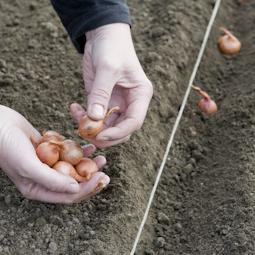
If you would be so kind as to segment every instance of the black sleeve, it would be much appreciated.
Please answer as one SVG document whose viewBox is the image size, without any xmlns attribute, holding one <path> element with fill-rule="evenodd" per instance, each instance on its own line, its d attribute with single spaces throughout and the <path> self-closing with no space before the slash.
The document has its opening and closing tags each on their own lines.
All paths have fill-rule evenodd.
<svg viewBox="0 0 255 255">
<path fill-rule="evenodd" d="M 129 10 L 126 4 L 125 0 L 51 0 L 52 5 L 58 14 L 70 37 L 74 45 L 79 53 L 83 53 L 86 40 L 85 36 L 85 32 L 96 28 L 105 25 L 113 23 L 124 23 L 131 24 L 130 21 Z"/>
</svg>

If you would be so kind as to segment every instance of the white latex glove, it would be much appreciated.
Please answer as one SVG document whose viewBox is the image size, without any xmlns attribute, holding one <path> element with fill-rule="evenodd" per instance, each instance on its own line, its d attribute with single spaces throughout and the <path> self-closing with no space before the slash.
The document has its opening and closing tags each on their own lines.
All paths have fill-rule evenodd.
<svg viewBox="0 0 255 255">
<path fill-rule="evenodd" d="M 53 203 L 72 203 L 81 201 L 99 192 L 101 186 L 106 186 L 110 180 L 108 176 L 101 172 L 95 174 L 90 181 L 79 184 L 72 178 L 61 174 L 57 172 L 39 160 L 30 139 L 31 137 L 39 141 L 40 137 L 41 137 L 39 133 L 22 115 L 11 109 L 0 105 L 0 166 L 16 186 L 18 189 L 26 198 L 36 200 Z M 95 145 L 90 145 L 84 148 L 84 156 L 88 156 L 95 151 Z M 102 167 L 106 162 L 105 157 L 99 156 L 93 160 L 97 163 L 98 167 Z"/>
<path fill-rule="evenodd" d="M 88 115 L 93 119 L 98 120 L 103 118 L 108 108 L 115 106 L 120 106 L 120 112 L 113 114 L 106 123 L 105 129 L 94 139 L 89 140 L 98 147 L 106 147 L 121 143 L 126 141 L 134 131 L 140 129 L 144 121 L 153 92 L 151 83 L 146 76 L 138 60 L 133 44 L 129 25 L 117 23 L 115 24 L 106 25 L 86 33 L 87 41 L 85 47 L 85 52 L 83 60 L 83 71 L 86 90 L 88 94 Z M 79 122 L 82 116 L 86 113 L 79 104 L 73 103 L 70 109 L 75 120 Z"/>
</svg>

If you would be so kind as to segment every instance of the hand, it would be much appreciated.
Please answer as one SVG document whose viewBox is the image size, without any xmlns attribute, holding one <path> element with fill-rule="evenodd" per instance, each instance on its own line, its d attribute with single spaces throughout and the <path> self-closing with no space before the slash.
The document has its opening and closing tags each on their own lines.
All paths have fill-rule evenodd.
<svg viewBox="0 0 255 255">
<path fill-rule="evenodd" d="M 41 137 L 39 133 L 23 116 L 11 109 L 0 105 L 0 166 L 24 196 L 30 199 L 53 203 L 72 203 L 81 201 L 91 196 L 100 191 L 101 188 L 109 183 L 109 177 L 101 172 L 95 173 L 89 182 L 79 184 L 71 177 L 60 174 L 39 160 L 30 139 L 31 137 L 38 142 Z M 84 156 L 88 156 L 95 151 L 95 145 L 89 145 L 84 148 Z M 94 159 L 94 160 L 100 169 L 106 162 L 104 156 L 99 156 Z"/>
<path fill-rule="evenodd" d="M 105 129 L 93 139 L 88 140 L 99 147 L 106 147 L 121 143 L 126 141 L 134 131 L 140 129 L 144 121 L 153 91 L 151 83 L 146 76 L 138 60 L 133 44 L 129 24 L 114 24 L 106 25 L 86 33 L 87 41 L 85 47 L 85 52 L 83 60 L 83 71 L 86 90 L 88 94 L 87 114 L 93 119 L 98 120 L 103 118 L 108 108 L 116 106 L 120 106 L 120 112 L 112 114 L 110 118 L 106 121 Z M 82 116 L 87 113 L 79 104 L 73 103 L 70 109 L 74 119 L 79 122 Z"/>
</svg>

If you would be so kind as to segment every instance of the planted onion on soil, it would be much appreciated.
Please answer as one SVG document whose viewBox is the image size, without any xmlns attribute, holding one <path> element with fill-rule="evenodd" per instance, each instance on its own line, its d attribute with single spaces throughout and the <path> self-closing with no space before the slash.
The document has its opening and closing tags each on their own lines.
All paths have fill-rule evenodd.
<svg viewBox="0 0 255 255">
<path fill-rule="evenodd" d="M 198 87 L 193 85 L 192 88 L 193 89 L 201 96 L 202 96 L 202 100 L 201 98 L 198 103 L 198 108 L 207 115 L 211 115 L 217 112 L 217 106 L 216 104 L 206 92 L 202 90 Z"/>
<path fill-rule="evenodd" d="M 103 128 L 104 123 L 113 112 L 117 112 L 121 109 L 118 106 L 111 108 L 106 114 L 103 120 L 94 120 L 90 118 L 86 115 L 81 118 L 79 125 L 78 134 L 83 138 L 93 138 L 97 136 L 97 134 L 101 132 Z"/>
<path fill-rule="evenodd" d="M 224 32 L 224 36 L 223 34 L 218 40 L 218 47 L 221 53 L 229 55 L 237 54 L 240 51 L 241 47 L 241 43 L 230 31 L 225 28 L 221 27 L 220 30 Z"/>
</svg>

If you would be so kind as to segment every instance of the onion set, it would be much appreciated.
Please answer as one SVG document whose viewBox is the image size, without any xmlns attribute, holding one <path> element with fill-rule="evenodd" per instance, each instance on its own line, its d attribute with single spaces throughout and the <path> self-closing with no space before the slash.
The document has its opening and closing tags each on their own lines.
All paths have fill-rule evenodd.
<svg viewBox="0 0 255 255">
<path fill-rule="evenodd" d="M 111 108 L 106 114 L 103 120 L 94 120 L 90 118 L 86 115 L 81 118 L 79 125 L 78 134 L 83 138 L 93 138 L 97 136 L 97 134 L 101 132 L 103 128 L 105 122 L 113 112 L 115 112 L 119 111 L 120 108 L 118 106 Z"/>
<path fill-rule="evenodd" d="M 54 131 L 50 130 L 48 131 L 43 131 L 42 134 L 43 134 L 42 138 L 40 142 L 43 143 L 41 142 L 54 141 L 62 141 L 66 138 L 65 137 Z"/>
<path fill-rule="evenodd" d="M 55 145 L 50 143 L 51 142 L 43 142 L 37 146 L 36 151 L 37 155 L 41 156 L 39 157 L 42 162 L 50 166 L 52 166 L 58 161 L 59 157 L 59 147 Z"/>
<path fill-rule="evenodd" d="M 75 180 L 79 182 L 83 182 L 87 180 L 87 179 L 79 175 L 74 167 L 74 166 L 67 162 L 63 161 L 59 161 L 53 166 L 53 170 L 54 169 L 60 173 L 64 175 L 70 176 L 75 179 Z"/>
<path fill-rule="evenodd" d="M 51 143 L 59 146 L 60 150 L 60 160 L 63 161 L 67 162 L 73 165 L 75 165 L 79 163 L 83 157 L 83 151 L 80 145 L 74 141 L 69 139 L 60 142 L 56 141 L 51 141 Z"/>
<path fill-rule="evenodd" d="M 224 32 L 224 36 L 223 34 L 218 40 L 218 47 L 221 53 L 228 55 L 232 55 L 236 54 L 240 51 L 241 47 L 241 43 L 230 31 L 225 28 L 221 27 L 220 30 Z"/>
<path fill-rule="evenodd" d="M 202 90 L 198 87 L 193 85 L 192 88 L 193 89 L 201 96 L 202 96 L 202 99 L 199 100 L 198 104 L 197 104 L 199 109 L 207 115 L 211 115 L 217 112 L 217 106 L 216 104 L 206 92 Z"/>
<path fill-rule="evenodd" d="M 83 177 L 87 180 L 89 180 L 94 173 L 98 171 L 98 168 L 95 162 L 91 159 L 87 158 L 83 158 L 76 166 L 75 168 L 79 175 Z"/>
<path fill-rule="evenodd" d="M 62 174 L 70 176 L 79 182 L 87 181 L 91 179 L 94 173 L 98 172 L 98 167 L 96 163 L 91 159 L 83 157 L 83 150 L 79 143 L 69 139 L 65 139 L 65 137 L 54 131 L 48 131 L 43 133 L 42 137 L 38 143 L 33 142 L 34 139 L 31 136 L 31 140 L 36 148 L 36 153 L 41 162 L 42 162 L 53 168 L 55 170 Z"/>
</svg>

